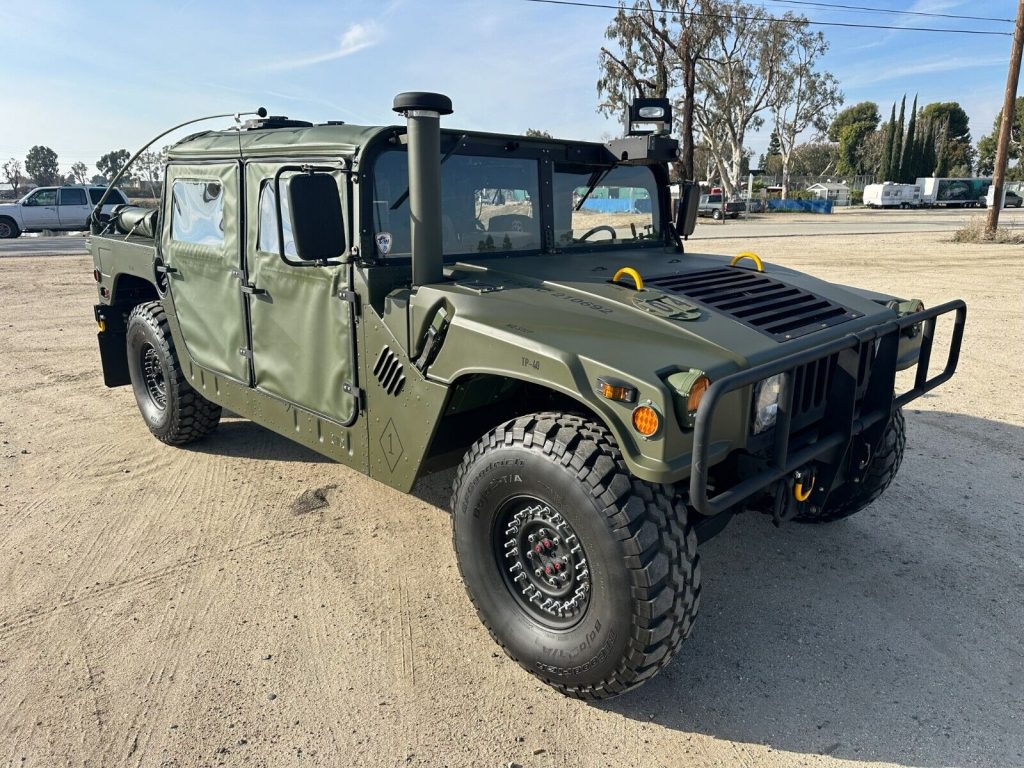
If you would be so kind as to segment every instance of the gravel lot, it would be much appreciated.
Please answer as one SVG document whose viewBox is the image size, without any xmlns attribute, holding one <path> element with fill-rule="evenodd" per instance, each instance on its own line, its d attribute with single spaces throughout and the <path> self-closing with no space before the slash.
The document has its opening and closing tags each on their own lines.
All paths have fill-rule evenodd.
<svg viewBox="0 0 1024 768">
<path fill-rule="evenodd" d="M 241 419 L 228 418 L 210 439 L 189 450 L 168 448 L 148 436 L 128 388 L 103 388 L 92 322 L 91 262 L 80 256 L 0 258 L 0 731 L 0 764 L 7 766 L 508 766 L 969 766 L 1024 765 L 1024 535 L 1019 522 L 1024 511 L 1024 298 L 1020 246 L 957 246 L 937 232 L 707 243 L 698 247 L 732 253 L 753 246 L 763 257 L 840 281 L 923 298 L 929 306 L 959 295 L 971 305 L 960 373 L 951 383 L 913 404 L 904 468 L 889 492 L 867 511 L 834 526 L 772 526 L 766 517 L 743 516 L 704 548 L 704 600 L 695 632 L 669 669 L 639 691 L 597 706 L 563 698 L 537 682 L 499 652 L 477 620 L 458 580 L 445 508 L 451 474 L 430 475 L 411 496 L 401 495 Z"/>
</svg>

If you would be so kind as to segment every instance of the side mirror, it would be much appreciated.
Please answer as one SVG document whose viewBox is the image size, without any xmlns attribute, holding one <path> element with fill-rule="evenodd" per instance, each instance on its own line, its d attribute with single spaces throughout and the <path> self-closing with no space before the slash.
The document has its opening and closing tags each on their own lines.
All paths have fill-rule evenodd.
<svg viewBox="0 0 1024 768">
<path fill-rule="evenodd" d="M 680 198 L 677 202 L 675 220 L 676 233 L 684 240 L 694 233 L 697 220 L 697 214 L 700 197 L 700 186 L 695 182 L 681 182 Z"/>
<path fill-rule="evenodd" d="M 290 213 L 292 221 L 292 233 L 298 257 L 304 261 L 324 261 L 345 257 L 346 239 L 340 196 L 336 180 L 331 174 L 313 172 L 296 174 L 287 181 Z M 279 231 L 279 244 L 284 240 Z M 279 210 L 278 220 L 280 225 L 281 218 Z"/>
</svg>

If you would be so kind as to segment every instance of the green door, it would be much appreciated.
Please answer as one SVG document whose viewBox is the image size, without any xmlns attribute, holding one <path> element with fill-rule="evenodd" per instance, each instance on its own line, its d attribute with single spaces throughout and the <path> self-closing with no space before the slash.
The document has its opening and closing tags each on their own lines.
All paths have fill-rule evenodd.
<svg viewBox="0 0 1024 768">
<path fill-rule="evenodd" d="M 292 241 L 287 186 L 291 173 L 286 172 L 281 176 L 282 222 L 286 259 L 281 258 L 278 246 L 278 225 L 273 180 L 280 164 L 251 163 L 246 166 L 247 210 L 246 264 L 249 282 L 256 289 L 249 300 L 255 386 L 260 390 L 345 426 L 357 418 L 357 402 L 353 390 L 355 360 L 351 357 L 353 329 L 350 325 L 350 305 L 339 296 L 346 287 L 346 266 L 321 266 L 302 262 Z M 341 172 L 334 174 L 345 211 L 346 178 Z"/>
<path fill-rule="evenodd" d="M 243 296 L 240 289 L 239 168 L 237 162 L 191 166 L 169 165 L 163 216 L 171 225 L 163 228 L 162 250 L 164 262 L 173 270 L 169 275 L 170 296 L 190 358 L 198 365 L 246 384 L 250 383 Z"/>
</svg>

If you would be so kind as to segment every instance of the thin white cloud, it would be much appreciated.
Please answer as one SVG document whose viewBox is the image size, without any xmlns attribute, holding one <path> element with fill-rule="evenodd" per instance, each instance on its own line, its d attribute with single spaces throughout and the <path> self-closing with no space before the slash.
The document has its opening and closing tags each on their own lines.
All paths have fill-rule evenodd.
<svg viewBox="0 0 1024 768">
<path fill-rule="evenodd" d="M 962 57 L 949 57 L 909 65 L 886 68 L 881 68 L 875 73 L 850 77 L 843 80 L 843 85 L 849 87 L 861 87 L 877 83 L 920 75 L 962 70 L 970 68 L 979 68 L 1001 66 L 1006 66 L 1006 57 L 991 57 L 982 59 Z"/>
<path fill-rule="evenodd" d="M 372 21 L 352 24 L 341 37 L 337 48 L 328 52 L 279 61 L 267 65 L 264 69 L 274 71 L 297 69 L 346 57 L 377 44 L 382 36 L 378 25 Z"/>
</svg>

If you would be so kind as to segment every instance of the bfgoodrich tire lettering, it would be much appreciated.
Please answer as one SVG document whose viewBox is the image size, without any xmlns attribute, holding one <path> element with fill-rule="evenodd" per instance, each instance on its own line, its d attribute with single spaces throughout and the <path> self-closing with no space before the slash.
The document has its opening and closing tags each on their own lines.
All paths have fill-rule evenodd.
<svg viewBox="0 0 1024 768">
<path fill-rule="evenodd" d="M 139 410 L 153 435 L 167 444 L 180 445 L 200 439 L 217 427 L 221 413 L 221 408 L 202 397 L 189 385 L 180 366 L 164 310 L 160 302 L 149 302 L 135 306 L 129 317 L 127 332 L 127 349 L 129 373 Z"/>
<path fill-rule="evenodd" d="M 484 625 L 508 654 L 530 672 L 568 695 L 583 698 L 603 698 L 621 693 L 649 679 L 669 661 L 691 629 L 700 601 L 700 574 L 695 535 L 687 521 L 686 508 L 652 486 L 631 477 L 608 430 L 579 415 L 544 413 L 520 417 L 493 430 L 470 449 L 457 473 L 452 500 L 454 546 L 466 588 Z M 539 609 L 528 610 L 502 569 L 510 567 L 504 553 L 506 528 L 496 529 L 505 508 L 524 499 L 531 510 L 538 504 L 561 516 L 567 525 L 559 531 L 577 537 L 581 550 L 565 561 L 578 569 L 584 552 L 588 591 L 585 608 L 565 621 L 547 620 Z"/>
</svg>

